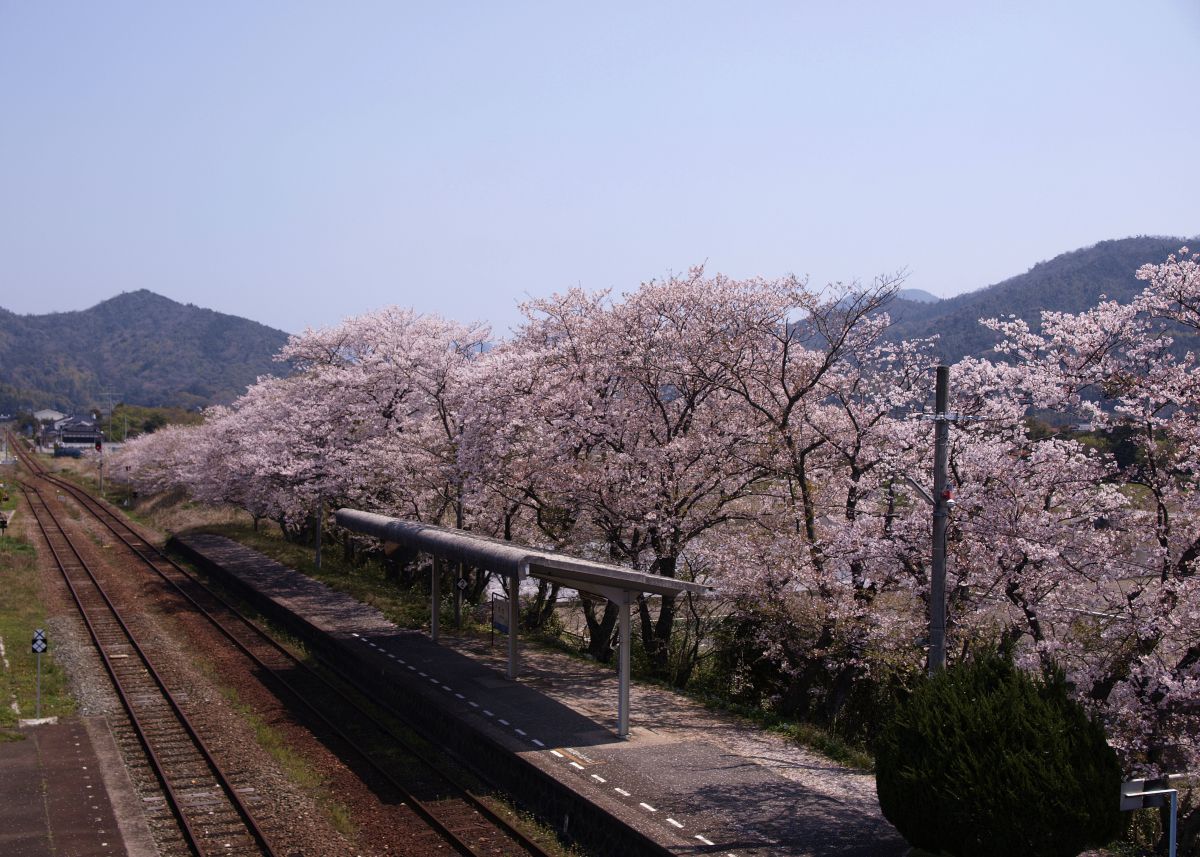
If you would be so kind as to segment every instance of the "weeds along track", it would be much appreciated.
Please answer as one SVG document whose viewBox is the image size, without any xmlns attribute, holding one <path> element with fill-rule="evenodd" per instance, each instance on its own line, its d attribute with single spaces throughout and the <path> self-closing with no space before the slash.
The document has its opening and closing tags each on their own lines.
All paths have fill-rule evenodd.
<svg viewBox="0 0 1200 857">
<path fill-rule="evenodd" d="M 447 843 L 455 852 L 466 855 L 526 855 L 550 857 L 549 853 L 497 813 L 474 787 L 463 783 L 463 775 L 447 769 L 445 752 L 424 745 L 376 713 L 376 709 L 325 677 L 296 656 L 265 629 L 203 583 L 200 579 L 141 536 L 121 515 L 74 484 L 47 473 L 36 460 L 24 452 L 24 465 L 59 491 L 70 495 L 87 513 L 106 527 L 123 545 L 195 611 L 204 617 L 250 662 L 251 669 L 279 692 L 312 730 L 352 764 L 398 815 L 396 824 L 414 826 L 413 811 L 428 828 L 424 835 L 414 829 L 414 852 L 445 853 Z"/>
<path fill-rule="evenodd" d="M 252 814 L 243 795 L 254 793 L 244 774 L 227 772 L 215 759 L 177 697 L 144 650 L 129 622 L 111 599 L 36 486 L 23 484 L 29 507 L 85 623 L 157 780 L 188 851 L 196 855 L 272 855 L 276 854 Z"/>
</svg>

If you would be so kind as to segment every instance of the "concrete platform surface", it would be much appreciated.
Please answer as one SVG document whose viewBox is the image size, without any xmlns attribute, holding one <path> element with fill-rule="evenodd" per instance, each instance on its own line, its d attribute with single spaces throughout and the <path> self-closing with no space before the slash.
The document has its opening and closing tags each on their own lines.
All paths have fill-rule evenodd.
<svg viewBox="0 0 1200 857">
<path fill-rule="evenodd" d="M 492 650 L 486 641 L 444 637 L 436 644 L 424 634 L 399 629 L 376 610 L 225 538 L 198 534 L 180 539 L 190 548 L 317 627 L 361 651 L 362 656 L 386 670 L 388 680 L 403 683 L 451 716 L 475 727 L 676 854 L 714 854 L 729 857 L 833 857 L 901 857 L 909 847 L 880 814 L 872 775 L 843 767 L 734 718 L 716 715 L 676 693 L 634 685 L 631 702 L 632 736 L 624 741 L 615 734 L 616 674 L 567 656 L 522 647 L 521 673 L 515 681 L 504 677 L 502 638 Z"/>
<path fill-rule="evenodd" d="M 78 718 L 70 718 L 59 724 L 34 726 L 22 730 L 23 740 L 0 743 L 0 854 L 27 857 L 102 857 L 128 853 L 101 772 L 101 765 L 85 722 Z"/>
</svg>

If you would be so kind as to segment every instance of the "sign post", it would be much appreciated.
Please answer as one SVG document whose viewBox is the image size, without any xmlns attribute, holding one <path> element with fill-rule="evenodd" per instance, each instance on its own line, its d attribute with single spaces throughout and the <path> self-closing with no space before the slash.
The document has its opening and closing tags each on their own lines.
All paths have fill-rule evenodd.
<svg viewBox="0 0 1200 857">
<path fill-rule="evenodd" d="M 44 629 L 36 629 L 32 641 L 32 652 L 36 655 L 37 661 L 37 685 L 36 708 L 35 717 L 41 720 L 41 659 L 42 653 L 46 651 L 48 647 L 46 640 Z"/>
<path fill-rule="evenodd" d="M 1168 831 L 1168 857 L 1176 857 L 1177 839 L 1177 815 L 1178 789 L 1170 787 L 1173 783 L 1185 780 L 1185 774 L 1170 774 L 1156 779 L 1139 779 L 1122 783 L 1120 809 L 1126 811 L 1147 808 L 1169 808 Z"/>
<path fill-rule="evenodd" d="M 461 576 L 457 578 L 455 585 L 456 589 L 455 594 L 455 625 L 456 629 L 461 629 L 462 602 L 464 594 L 468 586 L 468 582 L 465 578 Z M 461 563 L 459 566 L 459 573 L 461 574 L 462 568 Z"/>
</svg>

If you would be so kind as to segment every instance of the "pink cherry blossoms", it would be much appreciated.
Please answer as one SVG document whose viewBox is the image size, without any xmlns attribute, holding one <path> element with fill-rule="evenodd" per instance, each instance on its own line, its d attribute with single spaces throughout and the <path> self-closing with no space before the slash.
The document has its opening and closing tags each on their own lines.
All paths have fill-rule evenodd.
<svg viewBox="0 0 1200 857">
<path fill-rule="evenodd" d="M 718 602 L 638 601 L 637 637 L 653 671 L 686 685 L 705 658 L 722 661 L 744 700 L 831 721 L 863 716 L 921 667 L 930 571 L 929 509 L 911 483 L 931 484 L 932 427 L 918 417 L 931 406 L 935 342 L 888 342 L 886 307 L 902 278 L 884 277 L 864 287 L 815 289 L 794 278 L 735 280 L 696 269 L 619 295 L 572 290 L 525 305 L 526 323 L 507 341 L 491 343 L 489 329 L 392 307 L 293 337 L 281 353 L 281 377 L 262 379 L 229 407 L 212 409 L 203 427 L 165 429 L 129 444 L 118 467 L 144 492 L 183 488 L 200 502 L 233 504 L 294 534 L 309 525 L 319 504 L 354 506 L 545 545 L 665 575 L 702 579 L 717 588 Z M 1107 302 L 1079 315 L 1046 312 L 1038 328 L 1014 319 L 986 321 L 998 334 L 995 360 L 967 359 L 954 366 L 950 474 L 957 502 L 948 533 L 949 658 L 990 643 L 1011 647 L 1030 668 L 1053 661 L 1066 669 L 1080 696 L 1103 716 L 1131 771 L 1196 768 L 1200 704 L 1200 606 L 1196 578 L 1200 548 L 1200 379 L 1194 346 L 1200 326 L 1200 273 L 1187 249 L 1138 273 L 1145 290 L 1126 306 Z M 1085 434 L 1034 432 L 1026 418 L 1031 407 L 1124 439 L 1132 452 L 1123 458 L 1098 450 Z M 587 603 L 592 655 L 608 658 L 616 614 L 610 605 Z M 551 608 L 556 592 L 542 589 L 538 610 Z"/>
</svg>

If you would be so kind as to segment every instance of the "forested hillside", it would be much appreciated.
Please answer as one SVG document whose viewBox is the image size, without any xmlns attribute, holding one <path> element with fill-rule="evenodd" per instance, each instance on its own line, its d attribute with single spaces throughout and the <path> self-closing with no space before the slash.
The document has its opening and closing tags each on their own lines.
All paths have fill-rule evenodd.
<svg viewBox="0 0 1200 857">
<path fill-rule="evenodd" d="M 70 412 L 119 401 L 139 405 L 201 406 L 233 400 L 261 375 L 284 371 L 272 358 L 288 339 L 286 333 L 249 320 L 177 302 L 144 289 L 116 296 L 87 310 L 43 315 L 18 315 L 0 308 L 0 411 L 51 407 Z"/>
<path fill-rule="evenodd" d="M 995 334 L 980 325 L 978 319 L 1013 314 L 1036 327 L 1042 310 L 1079 312 L 1095 305 L 1103 295 L 1122 303 L 1128 302 L 1143 286 L 1134 276 L 1138 268 L 1147 263 L 1159 263 L 1188 243 L 1190 239 L 1160 236 L 1131 238 L 1103 241 L 1093 246 L 1065 253 L 1035 265 L 1027 272 L 991 286 L 933 303 L 903 299 L 903 294 L 887 306 L 894 323 L 887 338 L 897 341 L 939 336 L 937 352 L 947 361 L 953 362 L 965 356 L 979 356 L 989 353 L 996 340 Z"/>
</svg>

